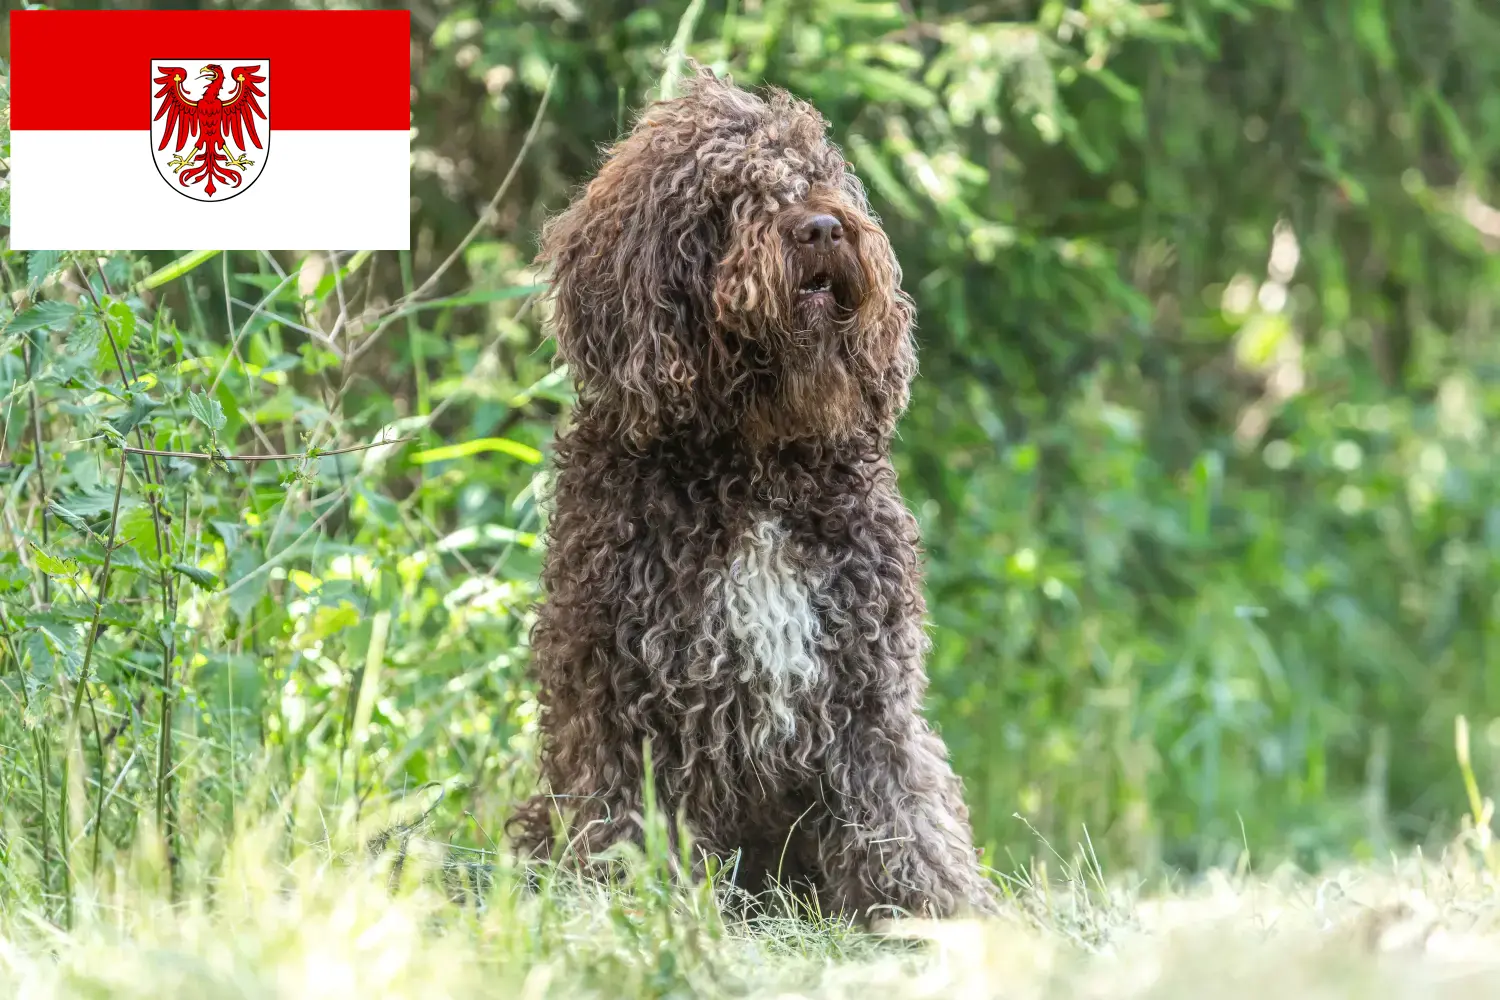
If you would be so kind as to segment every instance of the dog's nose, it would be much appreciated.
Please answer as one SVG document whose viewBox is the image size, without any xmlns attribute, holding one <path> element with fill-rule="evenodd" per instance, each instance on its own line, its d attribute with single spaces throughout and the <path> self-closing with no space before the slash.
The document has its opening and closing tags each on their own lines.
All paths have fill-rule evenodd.
<svg viewBox="0 0 1500 1000">
<path fill-rule="evenodd" d="M 799 242 L 819 252 L 829 252 L 839 244 L 843 237 L 843 228 L 839 219 L 829 214 L 817 214 L 804 222 L 799 228 L 797 235 Z"/>
</svg>

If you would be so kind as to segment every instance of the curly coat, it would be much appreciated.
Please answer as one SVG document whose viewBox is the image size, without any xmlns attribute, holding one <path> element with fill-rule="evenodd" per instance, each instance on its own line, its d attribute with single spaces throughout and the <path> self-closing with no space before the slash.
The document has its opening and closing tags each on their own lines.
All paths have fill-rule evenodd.
<svg viewBox="0 0 1500 1000">
<path fill-rule="evenodd" d="M 682 97 L 650 106 L 574 203 L 545 227 L 539 260 L 550 267 L 557 348 L 580 386 L 572 425 L 556 441 L 557 474 L 533 653 L 541 706 L 542 772 L 549 791 L 524 805 L 510 826 L 518 848 L 545 856 L 562 826 L 567 858 L 591 858 L 618 841 L 641 841 L 645 760 L 664 809 L 684 820 L 697 851 L 731 862 L 738 884 L 755 891 L 774 881 L 815 893 L 820 906 L 867 915 L 873 906 L 940 915 L 993 908 L 993 891 L 977 866 L 965 804 L 942 743 L 918 714 L 926 686 L 924 613 L 916 524 L 900 498 L 888 446 L 915 372 L 912 308 L 889 242 L 815 109 L 781 91 L 757 96 L 698 69 Z"/>
</svg>

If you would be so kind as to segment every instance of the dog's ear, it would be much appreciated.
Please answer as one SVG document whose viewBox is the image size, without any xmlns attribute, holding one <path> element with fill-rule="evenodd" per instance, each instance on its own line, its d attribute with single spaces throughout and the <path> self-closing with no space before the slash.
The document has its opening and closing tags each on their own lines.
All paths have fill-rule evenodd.
<svg viewBox="0 0 1500 1000">
<path fill-rule="evenodd" d="M 691 144 L 672 134 L 684 125 L 658 109 L 648 111 L 631 135 L 617 145 L 597 176 L 568 209 L 544 226 L 539 261 L 550 267 L 555 330 L 560 353 L 579 382 L 583 398 L 614 416 L 624 437 L 639 447 L 666 426 L 692 419 L 699 404 L 700 380 L 711 345 L 711 283 L 717 244 L 715 213 L 691 155 L 673 155 Z"/>
<path fill-rule="evenodd" d="M 890 433 L 908 403 L 910 384 L 917 370 L 914 334 L 916 315 L 915 302 L 901 289 L 902 271 L 886 233 L 870 207 L 862 183 L 850 172 L 841 181 L 846 207 L 842 216 L 857 248 L 862 293 L 856 325 L 865 332 L 853 353 L 876 424 L 882 433 Z"/>
</svg>

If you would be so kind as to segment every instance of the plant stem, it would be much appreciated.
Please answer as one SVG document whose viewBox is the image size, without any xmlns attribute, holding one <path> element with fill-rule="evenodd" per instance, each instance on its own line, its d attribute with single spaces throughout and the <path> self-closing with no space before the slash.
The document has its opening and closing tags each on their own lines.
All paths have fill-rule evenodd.
<svg viewBox="0 0 1500 1000">
<path fill-rule="evenodd" d="M 51 846 L 47 799 L 49 763 L 45 742 L 41 739 L 41 726 L 30 727 L 33 747 L 36 757 L 37 773 L 41 799 L 39 816 L 41 831 L 42 879 L 44 890 L 49 880 L 51 853 Z M 15 666 L 24 716 L 30 714 L 30 700 L 21 656 L 10 638 L 12 629 L 4 610 L 4 606 L 0 604 L 0 638 L 4 639 L 9 658 Z"/>
<path fill-rule="evenodd" d="M 173 888 L 175 894 L 175 852 L 172 848 L 174 834 L 169 813 L 171 769 L 172 664 L 175 654 L 176 595 L 171 576 L 163 564 L 159 569 L 164 630 L 162 667 L 160 677 L 160 726 L 156 802 L 157 826 L 166 840 L 169 865 L 173 873 Z M 128 387 L 136 378 L 132 361 L 130 375 L 126 369 L 127 355 L 123 354 L 87 274 L 80 264 L 76 266 L 84 288 L 93 304 L 109 342 L 122 383 Z M 164 529 L 160 493 L 152 489 L 148 494 L 159 563 L 165 564 L 164 557 L 169 550 L 170 536 Z M 142 429 L 138 423 L 135 432 L 148 485 L 161 486 L 160 466 L 153 461 L 150 449 L 146 448 Z M 108 279 L 99 267 L 101 281 L 108 293 Z"/>
<path fill-rule="evenodd" d="M 148 449 L 141 447 L 123 447 L 126 453 L 148 456 L 210 461 L 215 460 L 241 462 L 283 461 L 302 460 L 311 457 L 326 457 L 364 451 L 383 446 L 400 444 L 415 440 L 412 436 L 384 441 L 377 441 L 334 449 L 310 451 L 305 453 L 282 453 L 259 455 L 235 455 Z"/>
<path fill-rule="evenodd" d="M 414 313 L 408 313 L 406 319 L 407 336 L 414 376 L 416 414 L 425 418 L 430 412 L 429 383 L 422 338 L 423 334 Z M 410 298 L 414 290 L 414 280 L 410 251 L 400 251 L 399 256 L 403 298 Z M 431 519 L 434 515 L 435 499 L 427 494 L 425 470 L 419 467 L 417 471 L 418 479 L 418 492 L 422 496 L 423 512 Z"/>
<path fill-rule="evenodd" d="M 33 443 L 33 454 L 40 498 L 40 530 L 44 549 L 48 544 L 49 539 L 47 506 L 48 502 L 44 464 L 39 403 L 33 378 L 34 354 L 32 336 L 27 334 L 24 347 L 24 358 L 27 380 L 31 382 L 30 403 Z M 50 604 L 50 577 L 43 573 L 42 578 L 42 591 L 44 604 Z"/>
<path fill-rule="evenodd" d="M 83 698 L 89 682 L 92 658 L 97 641 L 104 602 L 107 597 L 109 580 L 118 527 L 118 514 L 126 466 L 126 454 L 122 449 L 117 472 L 117 482 L 99 587 L 94 602 L 94 610 L 86 643 L 80 675 L 75 686 L 66 732 L 68 740 L 77 739 Z M 64 854 L 64 875 L 66 926 L 71 929 L 73 922 L 73 901 L 71 887 L 71 871 L 67 856 L 69 848 L 68 810 L 70 767 L 72 752 L 69 746 L 65 750 L 63 759 L 60 818 L 59 823 Z M 102 742 L 99 747 L 100 763 L 99 788 L 104 786 Z M 94 858 L 97 865 L 98 843 L 98 822 L 96 818 Z"/>
</svg>

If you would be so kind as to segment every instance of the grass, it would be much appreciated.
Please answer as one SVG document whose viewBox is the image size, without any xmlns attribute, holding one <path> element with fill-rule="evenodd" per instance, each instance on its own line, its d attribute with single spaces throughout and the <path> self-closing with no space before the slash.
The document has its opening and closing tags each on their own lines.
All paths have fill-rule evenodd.
<svg viewBox="0 0 1500 1000">
<path fill-rule="evenodd" d="M 324 809 L 307 789 L 289 796 L 246 794 L 231 836 L 195 829 L 173 875 L 150 830 L 139 831 L 134 848 L 108 851 L 97 873 L 74 880 L 73 929 L 65 930 L 22 899 L 37 898 L 35 851 L 13 829 L 0 838 L 0 998 L 329 999 L 344 998 L 612 997 L 1085 998 L 1267 997 L 1309 998 L 1488 997 L 1500 990 L 1500 907 L 1481 838 L 1470 829 L 1435 861 L 1417 853 L 1381 866 L 1358 866 L 1314 877 L 1288 868 L 1269 874 L 1215 871 L 1184 885 L 1145 890 L 1109 880 L 1092 861 L 1068 861 L 1048 847 L 1055 871 L 1042 863 L 1002 881 L 1008 898 L 1001 918 L 987 921 L 893 922 L 870 934 L 816 914 L 726 917 L 712 884 L 670 885 L 662 847 L 620 856 L 621 880 L 610 888 L 552 871 L 532 882 L 497 853 L 482 867 L 455 863 L 447 846 L 417 836 L 370 838 L 391 819 Z"/>
</svg>

